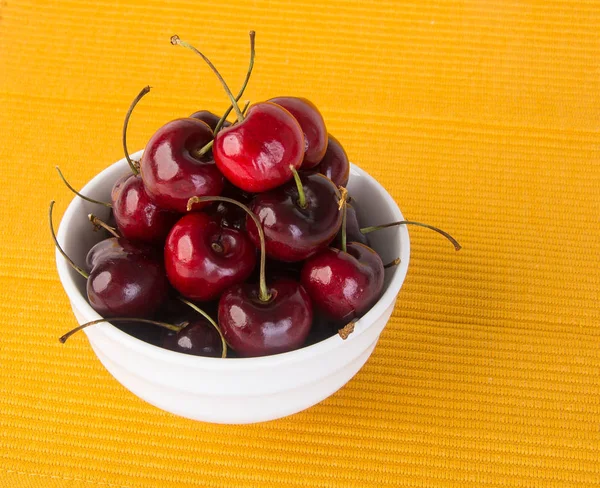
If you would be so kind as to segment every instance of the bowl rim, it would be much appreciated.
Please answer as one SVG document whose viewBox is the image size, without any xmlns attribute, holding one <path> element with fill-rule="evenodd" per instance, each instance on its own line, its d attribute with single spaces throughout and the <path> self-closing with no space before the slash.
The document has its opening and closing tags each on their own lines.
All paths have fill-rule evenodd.
<svg viewBox="0 0 600 488">
<path fill-rule="evenodd" d="M 155 360 L 197 368 L 219 370 L 235 370 L 251 368 L 266 368 L 286 363 L 302 362 L 308 358 L 321 355 L 349 341 L 355 341 L 364 331 L 368 329 L 387 308 L 394 303 L 407 275 L 410 256 L 410 241 L 407 226 L 402 224 L 399 228 L 401 247 L 400 263 L 391 270 L 393 274 L 387 288 L 371 309 L 356 322 L 354 331 L 345 341 L 337 334 L 314 344 L 291 351 L 267 356 L 244 358 L 215 358 L 189 355 L 166 349 L 147 343 L 128 334 L 108 322 L 98 324 L 84 331 L 91 342 L 96 333 L 103 332 L 110 340 L 120 343 L 127 348 Z M 86 321 L 96 320 L 102 318 L 89 304 L 86 297 L 79 291 L 76 280 L 82 279 L 71 268 L 56 248 L 55 257 L 58 275 L 73 308 L 79 311 Z M 83 202 L 78 196 L 74 196 L 63 215 L 60 222 L 57 234 L 58 243 L 64 247 L 73 217 L 81 210 Z M 350 163 L 350 173 L 355 172 L 372 183 L 382 196 L 394 214 L 394 220 L 405 220 L 397 204 L 385 188 L 372 176 L 355 164 Z M 122 158 L 96 175 L 81 189 L 80 193 L 85 194 L 110 177 L 115 181 L 122 170 L 128 167 L 126 159 Z M 139 159 L 144 151 L 140 150 L 129 157 Z"/>
</svg>

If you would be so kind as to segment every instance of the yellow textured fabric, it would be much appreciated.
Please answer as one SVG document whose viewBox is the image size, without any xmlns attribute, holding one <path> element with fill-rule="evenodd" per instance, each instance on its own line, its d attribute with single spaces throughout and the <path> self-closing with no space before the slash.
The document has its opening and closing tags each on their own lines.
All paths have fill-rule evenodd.
<svg viewBox="0 0 600 488">
<path fill-rule="evenodd" d="M 600 486 L 600 3 L 588 0 L 502 1 L 237 1 L 53 1 L 1 0 L 0 5 L 0 161 L 2 165 L 0 267 L 2 334 L 0 340 L 0 487 L 357 487 L 410 486 L 575 487 Z M 158 410 L 130 394 L 103 369 L 82 334 L 61 346 L 56 338 L 76 324 L 54 267 L 54 252 L 46 222 L 48 200 L 57 199 L 56 221 L 72 197 L 54 171 L 57 164 L 77 188 L 121 156 L 120 133 L 123 117 L 132 98 L 147 83 L 154 87 L 133 116 L 128 140 L 131 150 L 141 148 L 155 129 L 167 121 L 205 107 L 221 112 L 228 103 L 213 74 L 191 53 L 168 43 L 173 33 L 203 48 L 234 87 L 241 83 L 248 61 L 247 31 L 257 30 L 256 68 L 245 98 L 255 101 L 286 94 L 308 97 L 321 109 L 330 131 L 344 144 L 350 157 L 386 185 L 407 217 L 440 226 L 456 236 L 465 247 L 459 254 L 437 234 L 413 227 L 411 265 L 395 311 L 370 361 L 348 385 L 321 404 L 287 419 L 251 426 L 218 426 L 185 420 Z"/>
</svg>

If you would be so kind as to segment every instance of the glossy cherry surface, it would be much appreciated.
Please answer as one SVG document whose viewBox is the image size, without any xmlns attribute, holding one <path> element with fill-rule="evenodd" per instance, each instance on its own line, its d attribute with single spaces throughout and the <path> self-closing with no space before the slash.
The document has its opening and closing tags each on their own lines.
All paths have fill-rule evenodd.
<svg viewBox="0 0 600 488">
<path fill-rule="evenodd" d="M 219 302 L 218 323 L 228 344 L 242 357 L 262 356 L 290 351 L 303 345 L 310 331 L 313 315 L 311 300 L 306 292 L 298 282 L 288 279 L 273 280 L 268 288 L 272 298 L 264 303 L 259 298 L 259 289 L 257 285 L 245 283 L 231 287 L 224 292 Z"/>
<path fill-rule="evenodd" d="M 203 301 L 215 299 L 228 287 L 246 280 L 252 272 L 256 263 L 256 250 L 249 237 L 244 231 L 222 227 L 218 220 L 203 212 L 196 212 L 184 216 L 174 225 L 166 239 L 164 254 L 167 277 L 174 288 L 187 298 Z"/>
<path fill-rule="evenodd" d="M 194 118 L 200 120 L 204 122 L 214 131 L 221 117 L 217 115 L 212 112 L 206 110 L 202 110 L 194 113 L 190 115 L 190 118 Z M 222 127 L 227 127 L 231 125 L 230 121 L 225 120 Z"/>
<path fill-rule="evenodd" d="M 296 119 L 300 125 L 303 131 L 305 140 L 305 152 L 302 165 L 302 169 L 309 169 L 319 164 L 326 152 L 328 140 L 328 135 L 324 120 L 321 114 L 315 105 L 305 98 L 285 96 L 287 97 L 278 97 L 268 100 L 283 107 L 291 113 Z"/>
<path fill-rule="evenodd" d="M 244 120 L 220 131 L 215 137 L 213 148 L 214 159 L 220 171 L 233 184 L 244 191 L 253 193 L 266 191 L 278 187 L 292 178 L 291 166 L 297 169 L 302 163 L 304 152 L 304 137 L 301 127 L 293 116 L 280 106 L 269 102 L 261 102 L 250 107 Z"/>
<path fill-rule="evenodd" d="M 250 205 L 250 209 L 256 214 L 263 227 L 266 240 L 266 252 L 269 257 L 278 260 L 288 262 L 300 261 L 326 248 L 334 238 L 341 226 L 343 213 L 338 209 L 340 194 L 331 180 L 317 173 L 302 175 L 301 180 L 306 202 L 305 208 L 300 207 L 298 188 L 295 181 L 289 182 L 277 189 L 256 195 Z M 258 233 L 253 221 L 248 217 L 246 224 L 249 234 L 255 245 L 259 246 Z"/>
<path fill-rule="evenodd" d="M 378 254 L 372 249 L 359 243 L 349 243 L 345 252 L 335 248 L 329 248 L 306 261 L 303 267 L 301 275 L 301 282 L 313 301 L 314 305 L 335 321 L 349 321 L 360 316 L 371 308 L 379 298 L 383 289 L 384 271 L 383 264 Z"/>
<path fill-rule="evenodd" d="M 193 196 L 212 196 L 219 195 L 223 189 L 224 181 L 210 154 L 198 159 L 194 154 L 214 138 L 212 130 L 206 123 L 194 118 L 184 118 L 172 121 L 160 128 L 151 138 L 146 147 L 141 160 L 140 168 L 145 187 L 149 195 L 160 207 L 182 213 L 186 212 L 188 199 Z"/>
<path fill-rule="evenodd" d="M 161 346 L 167 349 L 186 354 L 210 357 L 221 357 L 223 350 L 222 342 L 219 334 L 215 328 L 205 319 L 196 319 L 177 333 L 171 333 L 165 334 Z"/>
<path fill-rule="evenodd" d="M 130 174 L 127 178 L 117 180 L 111 193 L 113 213 L 117 226 L 124 238 L 130 240 L 162 245 L 170 229 L 179 218 L 180 214 L 160 208 L 148 196 L 141 177 L 137 175 Z"/>
<path fill-rule="evenodd" d="M 169 290 L 161 255 L 152 248 L 146 245 L 132 243 L 123 238 L 109 238 L 98 243 L 90 249 L 86 258 L 86 263 L 90 272 L 87 282 L 87 293 L 90 304 L 102 317 L 151 317 L 167 299 Z"/>
<path fill-rule="evenodd" d="M 346 186 L 349 179 L 350 164 L 346 153 L 343 147 L 335 137 L 329 134 L 328 139 L 327 149 L 324 156 L 319 165 L 315 168 L 319 173 L 323 174 L 329 178 L 338 186 Z"/>
</svg>

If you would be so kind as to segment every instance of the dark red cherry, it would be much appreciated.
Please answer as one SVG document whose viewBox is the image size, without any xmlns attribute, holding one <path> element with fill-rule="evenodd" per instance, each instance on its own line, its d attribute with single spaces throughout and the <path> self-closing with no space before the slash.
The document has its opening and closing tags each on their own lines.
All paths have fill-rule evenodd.
<svg viewBox="0 0 600 488">
<path fill-rule="evenodd" d="M 324 120 L 321 114 L 315 105 L 307 99 L 298 97 L 278 97 L 267 100 L 283 107 L 291 113 L 299 123 L 303 131 L 305 140 L 305 152 L 302 165 L 302 169 L 309 169 L 319 164 L 326 152 L 328 135 Z"/>
<path fill-rule="evenodd" d="M 219 334 L 215 328 L 205 319 L 196 319 L 177 333 L 169 333 L 165 334 L 161 344 L 164 348 L 178 352 L 191 355 L 211 357 L 222 357 L 223 349 L 222 342 Z"/>
<path fill-rule="evenodd" d="M 227 202 L 219 201 L 214 203 L 205 211 L 218 219 L 223 227 L 228 227 L 240 230 L 246 230 L 246 212 L 238 206 Z M 245 192 L 236 187 L 226 180 L 224 189 L 221 196 L 231 198 L 247 206 L 252 199 L 252 195 Z"/>
<path fill-rule="evenodd" d="M 160 208 L 148 196 L 141 177 L 137 175 L 129 174 L 127 178 L 117 180 L 111 193 L 113 213 L 117 226 L 124 238 L 130 240 L 162 245 L 170 229 L 179 218 L 180 214 Z"/>
<path fill-rule="evenodd" d="M 349 179 L 350 164 L 346 153 L 343 147 L 335 137 L 330 134 L 329 133 L 327 149 L 324 156 L 319 165 L 315 168 L 319 173 L 323 174 L 329 178 L 338 186 L 346 186 Z"/>
<path fill-rule="evenodd" d="M 221 117 L 216 115 L 209 111 L 205 110 L 201 110 L 190 115 L 190 118 L 194 118 L 200 120 L 204 122 L 214 131 Z M 232 124 L 229 121 L 225 120 L 222 125 L 222 127 L 228 127 Z"/>
<path fill-rule="evenodd" d="M 263 227 L 266 240 L 266 252 L 269 257 L 280 261 L 291 262 L 300 261 L 325 249 L 334 238 L 341 226 L 343 212 L 339 210 L 340 193 L 331 181 L 322 175 L 316 173 L 302 175 L 302 189 L 305 200 L 304 208 L 301 203 L 299 188 L 294 180 L 274 190 L 256 195 L 250 205 L 250 209 L 256 214 Z M 248 217 L 246 224 L 250 237 L 258 248 L 259 237 L 253 221 Z"/>
<path fill-rule="evenodd" d="M 152 248 L 145 245 L 132 243 L 123 238 L 109 238 L 98 243 L 90 249 L 86 258 L 87 265 L 90 270 L 89 277 L 87 281 L 87 293 L 90 304 L 102 317 L 148 317 L 153 315 L 167 299 L 169 288 L 161 256 Z"/>
<path fill-rule="evenodd" d="M 268 288 L 271 298 L 266 302 L 259 299 L 259 286 L 246 283 L 232 286 L 223 293 L 219 302 L 218 321 L 222 332 L 228 344 L 242 357 L 262 356 L 290 351 L 302 346 L 310 331 L 313 315 L 313 308 L 308 295 L 298 282 L 287 279 L 273 280 Z"/>
<path fill-rule="evenodd" d="M 206 301 L 218 298 L 223 291 L 230 286 L 244 281 L 249 277 L 256 264 L 256 250 L 246 233 L 235 229 L 222 227 L 218 220 L 202 212 L 187 214 L 175 224 L 166 239 L 164 257 L 167 276 L 172 286 L 184 296 L 194 300 Z"/>
<path fill-rule="evenodd" d="M 313 301 L 314 305 L 335 321 L 347 322 L 362 315 L 372 307 L 379 298 L 383 289 L 384 271 L 382 260 L 374 250 L 360 243 L 348 243 L 347 253 L 335 248 L 329 248 L 307 260 L 304 265 L 301 274 L 301 282 Z"/>
<path fill-rule="evenodd" d="M 367 235 L 362 233 L 360 230 L 361 228 L 354 205 L 354 203 L 347 203 L 346 208 L 346 236 L 347 242 L 358 242 L 367 246 L 369 246 L 369 241 Z M 334 246 L 341 249 L 342 247 L 342 230 L 341 227 L 334 241 Z"/>
<path fill-rule="evenodd" d="M 148 143 L 143 154 L 140 165 L 141 173 L 147 193 L 160 207 L 182 213 L 186 212 L 188 199 L 193 196 L 210 196 L 219 195 L 223 189 L 224 182 L 223 177 L 209 154 L 199 159 L 194 155 L 213 138 L 212 130 L 205 122 L 191 118 L 183 118 L 169 122 L 158 130 L 152 137 Z"/>
<path fill-rule="evenodd" d="M 293 175 L 290 167 L 299 168 L 302 163 L 305 145 L 303 132 L 297 121 L 287 110 L 276 104 L 268 102 L 261 102 L 250 107 L 245 118 L 236 124 L 222 130 L 214 137 L 213 154 L 217 167 L 228 180 L 242 190 L 252 193 L 263 192 L 277 187 L 290 180 Z"/>
</svg>

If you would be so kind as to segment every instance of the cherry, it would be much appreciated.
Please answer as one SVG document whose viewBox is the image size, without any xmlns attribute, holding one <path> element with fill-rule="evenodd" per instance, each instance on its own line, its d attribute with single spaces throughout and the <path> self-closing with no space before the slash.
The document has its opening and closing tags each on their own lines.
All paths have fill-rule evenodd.
<svg viewBox="0 0 600 488">
<path fill-rule="evenodd" d="M 380 257 L 374 250 L 360 243 L 349 243 L 346 252 L 333 248 L 329 248 L 306 261 L 303 267 L 301 275 L 301 282 L 315 305 L 329 317 L 334 320 L 347 322 L 358 317 L 368 310 L 378 299 L 383 288 L 384 268 Z"/>
<path fill-rule="evenodd" d="M 272 282 L 267 291 L 270 297 L 267 301 L 261 300 L 257 286 L 245 283 L 233 286 L 224 292 L 219 302 L 219 322 L 224 336 L 230 346 L 242 357 L 262 356 L 290 351 L 301 347 L 305 342 L 311 327 L 313 311 L 311 302 L 307 293 L 297 281 L 283 278 Z"/>
<path fill-rule="evenodd" d="M 177 333 L 165 335 L 162 342 L 162 347 L 178 352 L 192 355 L 225 358 L 227 355 L 227 345 L 217 325 L 211 317 L 204 311 L 185 299 L 180 300 L 202 315 L 204 318 L 193 320 L 182 328 Z"/>
<path fill-rule="evenodd" d="M 194 118 L 202 121 L 206 123 L 214 132 L 221 119 L 222 118 L 209 111 L 205 110 L 201 110 L 190 115 L 190 118 Z M 230 121 L 224 120 L 221 127 L 227 127 L 231 125 Z"/>
<path fill-rule="evenodd" d="M 151 138 L 146 147 L 141 160 L 140 167 L 142 176 L 146 190 L 151 199 L 159 206 L 165 209 L 185 213 L 188 199 L 193 196 L 219 195 L 223 189 L 224 181 L 222 175 L 209 154 L 199 159 L 194 154 L 213 138 L 213 131 L 205 122 L 191 118 L 182 118 L 170 122 L 159 129 Z"/>
<path fill-rule="evenodd" d="M 118 228 L 123 236 L 129 240 L 158 244 L 163 244 L 168 233 L 180 215 L 174 212 L 162 209 L 153 202 L 147 193 L 142 178 L 138 175 L 130 174 L 116 181 L 111 193 L 113 213 Z"/>
<path fill-rule="evenodd" d="M 301 179 L 296 172 L 297 180 L 290 182 L 274 190 L 256 195 L 250 206 L 252 212 L 256 214 L 264 230 L 267 255 L 271 258 L 287 262 L 301 261 L 327 247 L 334 238 L 341 226 L 343 212 L 339 210 L 340 193 L 332 181 L 320 174 L 304 174 Z M 247 217 L 247 229 L 252 240 L 258 247 L 259 239 L 257 230 L 251 219 Z"/>
<path fill-rule="evenodd" d="M 194 47 L 180 40 L 178 36 L 172 36 L 171 43 L 189 48 L 203 58 L 221 82 L 237 114 L 238 122 L 218 132 L 215 137 L 212 149 L 215 162 L 222 174 L 236 186 L 248 192 L 262 192 L 278 187 L 293 177 L 291 168 L 300 168 L 304 155 L 305 144 L 303 132 L 297 120 L 285 108 L 270 102 L 263 102 L 252 105 L 244 117 L 232 93 L 220 74 L 208 58 Z"/>
<path fill-rule="evenodd" d="M 219 220 L 221 226 L 242 230 L 246 230 L 246 212 L 238 206 L 227 202 L 218 201 L 205 211 Z M 235 200 L 246 205 L 248 205 L 252 198 L 252 195 L 245 192 L 236 187 L 226 180 L 222 196 Z"/>
<path fill-rule="evenodd" d="M 249 277 L 256 264 L 256 250 L 245 231 L 222 227 L 218 220 L 203 212 L 198 212 L 183 216 L 172 228 L 166 240 L 164 254 L 166 273 L 171 285 L 184 296 L 194 300 L 206 301 L 218 298 L 227 287 L 245 280 Z"/>
<path fill-rule="evenodd" d="M 318 166 L 316 166 L 315 170 L 331 179 L 337 186 L 347 186 L 349 178 L 350 165 L 347 154 L 342 146 L 336 138 L 329 133 L 328 140 L 327 149 L 323 158 Z"/>
<path fill-rule="evenodd" d="M 305 151 L 302 166 L 303 169 L 309 169 L 319 164 L 323 158 L 326 152 L 328 141 L 328 135 L 324 120 L 321 114 L 315 105 L 305 98 L 293 97 L 278 97 L 267 100 L 281 106 L 290 112 L 299 123 L 303 131 L 305 142 Z"/>
<path fill-rule="evenodd" d="M 127 317 L 148 317 L 153 315 L 167 299 L 169 288 L 162 261 L 153 248 L 140 244 L 134 244 L 123 238 L 113 237 L 100 242 L 91 248 L 86 258 L 86 262 L 90 271 L 87 283 L 87 293 L 90 304 L 102 317 L 122 316 Z"/>
<path fill-rule="evenodd" d="M 311 328 L 313 312 L 312 305 L 307 293 L 297 281 L 284 278 L 276 279 L 267 287 L 265 275 L 266 257 L 264 233 L 257 217 L 247 207 L 240 203 L 225 197 L 191 198 L 187 208 L 190 208 L 196 203 L 214 200 L 227 201 L 244 209 L 251 217 L 255 226 L 258 230 L 260 243 L 260 271 L 258 284 L 245 283 L 234 285 L 225 290 L 219 299 L 218 321 L 224 337 L 234 350 L 242 357 L 259 356 L 289 351 L 301 346 L 304 342 Z"/>
</svg>

